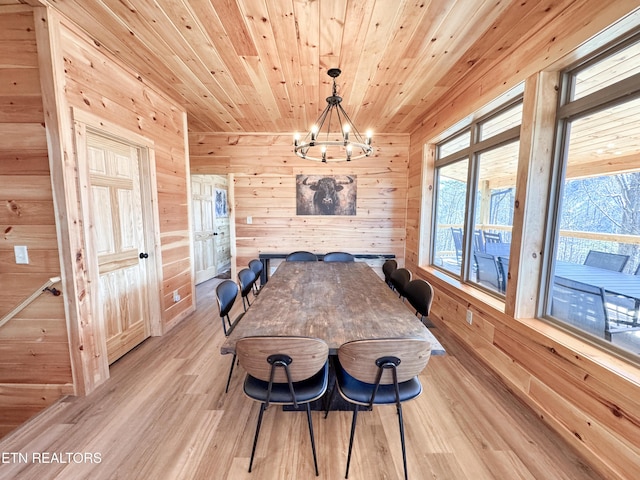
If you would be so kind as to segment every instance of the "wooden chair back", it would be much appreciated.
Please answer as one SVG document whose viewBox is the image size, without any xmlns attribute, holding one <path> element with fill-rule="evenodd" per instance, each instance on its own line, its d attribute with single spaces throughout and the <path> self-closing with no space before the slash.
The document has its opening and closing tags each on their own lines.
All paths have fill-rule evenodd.
<svg viewBox="0 0 640 480">
<path fill-rule="evenodd" d="M 386 339 L 358 340 L 346 343 L 341 346 L 338 351 L 338 357 L 341 365 L 347 373 L 358 380 L 371 384 L 375 383 L 378 372 L 377 360 L 384 357 L 396 357 L 401 360 L 396 369 L 399 383 L 409 380 L 417 375 L 427 366 L 431 353 L 431 343 L 425 339 L 409 338 L 390 338 Z M 392 384 L 393 380 L 391 370 L 384 370 L 380 384 Z"/>
<path fill-rule="evenodd" d="M 291 359 L 289 369 L 293 383 L 304 380 L 311 377 L 323 368 L 328 358 L 328 345 L 320 339 L 307 337 L 279 336 L 253 336 L 239 339 L 236 344 L 236 352 L 239 362 L 248 374 L 263 381 L 269 381 L 271 373 L 271 364 L 267 361 L 271 355 L 288 355 Z M 287 379 L 283 368 L 277 368 L 275 373 L 274 382 L 279 383 L 286 383 Z"/>
</svg>

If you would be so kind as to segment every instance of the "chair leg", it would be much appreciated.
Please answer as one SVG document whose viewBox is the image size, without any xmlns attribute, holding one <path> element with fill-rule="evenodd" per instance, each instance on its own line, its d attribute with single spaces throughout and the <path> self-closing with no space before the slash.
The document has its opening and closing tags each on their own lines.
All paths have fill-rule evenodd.
<svg viewBox="0 0 640 480">
<path fill-rule="evenodd" d="M 262 419 L 265 408 L 265 403 L 262 403 L 260 409 L 258 420 L 256 428 L 252 450 L 249 468 L 248 472 L 250 473 L 252 469 L 252 466 L 258 438 L 260 430 Z"/>
<path fill-rule="evenodd" d="M 310 403 L 306 403 L 307 417 L 310 435 L 312 449 L 316 476 L 319 476 L 317 461 L 316 450 L 313 430 L 312 419 L 311 414 Z"/>
<path fill-rule="evenodd" d="M 331 392 L 327 398 L 325 398 L 325 414 L 324 418 L 326 419 L 328 417 L 329 411 L 330 408 L 334 398 L 336 389 L 337 389 L 337 387 L 334 383 L 333 389 L 332 387 Z"/>
<path fill-rule="evenodd" d="M 226 336 L 228 335 L 227 331 L 227 327 L 225 322 L 225 318 L 223 317 L 221 317 L 223 328 L 224 335 Z"/>
<path fill-rule="evenodd" d="M 406 453 L 404 429 L 402 412 L 402 408 L 400 404 L 398 404 L 397 409 L 398 415 L 399 427 L 401 439 L 401 443 L 403 459 L 404 473 L 405 480 L 408 480 Z"/>
<path fill-rule="evenodd" d="M 355 403 L 355 408 L 353 413 L 351 431 L 350 437 L 348 454 L 345 478 L 346 479 L 348 478 L 352 449 L 354 438 L 357 419 L 357 415 L 359 406 Z"/>
<path fill-rule="evenodd" d="M 229 387 L 232 374 L 236 360 L 236 355 L 234 352 L 231 364 L 227 382 L 225 390 L 225 393 L 227 393 Z"/>
</svg>

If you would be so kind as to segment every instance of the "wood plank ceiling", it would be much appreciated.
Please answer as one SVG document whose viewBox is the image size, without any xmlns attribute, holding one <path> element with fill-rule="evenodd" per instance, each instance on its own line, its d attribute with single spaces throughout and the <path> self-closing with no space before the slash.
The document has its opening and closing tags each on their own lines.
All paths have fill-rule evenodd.
<svg viewBox="0 0 640 480">
<path fill-rule="evenodd" d="M 361 130 L 372 129 L 374 133 L 410 133 L 418 126 L 426 111 L 468 74 L 481 75 L 505 58 L 546 22 L 573 4 L 570 0 L 529 2 L 482 0 L 68 0 L 41 0 L 64 14 L 139 73 L 158 85 L 188 110 L 190 131 L 249 132 L 294 132 L 308 129 L 324 106 L 331 89 L 331 80 L 326 73 L 329 68 L 340 67 L 343 73 L 338 79 L 338 92 L 343 98 L 343 106 Z M 37 0 L 15 0 L 15 2 L 34 4 Z"/>
</svg>

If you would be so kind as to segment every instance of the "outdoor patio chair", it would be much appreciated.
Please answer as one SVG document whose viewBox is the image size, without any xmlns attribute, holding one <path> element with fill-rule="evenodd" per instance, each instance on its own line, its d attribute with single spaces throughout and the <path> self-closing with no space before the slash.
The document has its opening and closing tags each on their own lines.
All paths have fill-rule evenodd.
<svg viewBox="0 0 640 480">
<path fill-rule="evenodd" d="M 496 291 L 502 291 L 502 281 L 499 266 L 494 256 L 479 252 L 474 252 L 474 258 L 477 269 L 476 273 L 477 277 L 477 283 L 483 285 Z"/>
<path fill-rule="evenodd" d="M 456 256 L 456 262 L 459 266 L 462 260 L 463 244 L 463 233 L 461 228 L 457 228 L 451 227 L 451 229 L 454 245 Z"/>
<path fill-rule="evenodd" d="M 602 288 L 556 276 L 553 287 L 551 310 L 550 314 L 577 328 L 596 336 L 611 341 L 608 315 L 604 299 L 604 292 Z"/>
<path fill-rule="evenodd" d="M 474 232 L 473 239 L 473 243 L 474 251 L 484 253 L 485 251 L 485 246 L 482 231 L 480 230 L 475 230 Z"/>
<path fill-rule="evenodd" d="M 629 259 L 629 255 L 625 255 L 598 251 L 594 250 L 590 250 L 585 258 L 584 265 L 620 272 L 623 270 L 626 264 Z"/>
<path fill-rule="evenodd" d="M 509 257 L 499 256 L 497 257 L 501 278 L 502 281 L 501 286 L 501 291 L 506 293 L 506 287 L 508 279 Z"/>
<path fill-rule="evenodd" d="M 502 237 L 500 233 L 496 233 L 486 232 L 483 231 L 484 243 L 496 243 L 503 243 Z"/>
</svg>

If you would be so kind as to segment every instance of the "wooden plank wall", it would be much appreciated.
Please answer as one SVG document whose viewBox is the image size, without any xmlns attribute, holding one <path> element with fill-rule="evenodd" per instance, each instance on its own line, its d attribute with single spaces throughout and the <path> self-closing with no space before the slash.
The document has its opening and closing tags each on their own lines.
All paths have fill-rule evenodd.
<svg viewBox="0 0 640 480">
<path fill-rule="evenodd" d="M 25 6 L 0 6 L 0 201 L 2 205 L 0 212 L 0 317 L 13 309 L 49 278 L 61 274 L 49 159 L 45 131 L 37 48 L 46 48 L 36 42 L 33 8 Z M 66 99 L 70 107 L 87 112 L 151 140 L 154 146 L 158 198 L 162 283 L 161 299 L 162 332 L 167 331 L 194 310 L 194 303 L 190 253 L 188 205 L 188 164 L 185 115 L 184 110 L 131 71 L 124 68 L 101 48 L 74 27 L 63 23 L 50 25 L 61 39 L 62 56 L 57 60 L 64 62 Z M 65 316 L 63 296 L 43 295 L 0 330 L 0 437 L 62 396 L 85 389 L 73 384 L 70 349 L 81 349 L 81 345 L 71 345 Z M 26 245 L 29 250 L 30 265 L 15 265 L 13 245 Z M 171 293 L 179 290 L 181 300 L 175 304 Z M 71 116 L 70 108 L 58 114 Z M 90 378 L 96 372 L 86 372 Z"/>
<path fill-rule="evenodd" d="M 60 271 L 53 201 L 45 132 L 33 14 L 28 7 L 9 7 L 0 11 L 0 230 L 0 318 L 12 310 L 52 277 L 60 276 Z M 73 392 L 72 379 L 63 297 L 44 293 L 0 329 L 0 437 L 64 394 Z M 15 245 L 23 245 L 28 247 L 29 265 L 16 264 L 14 254 Z"/>
<path fill-rule="evenodd" d="M 293 135 L 234 135 L 196 132 L 189 135 L 190 142 L 191 172 L 195 174 L 234 174 L 234 204 L 230 206 L 235 219 L 237 256 L 236 263 L 240 269 L 260 253 L 286 253 L 297 250 L 307 250 L 317 253 L 336 251 L 376 254 L 394 254 L 400 259 L 404 258 L 408 152 L 409 135 L 382 135 L 374 137 L 375 156 L 350 162 L 324 164 L 296 157 L 293 151 Z M 355 174 L 357 182 L 357 207 L 355 216 L 296 216 L 296 175 L 317 175 L 321 174 L 345 176 Z M 252 223 L 246 222 L 249 216 Z"/>
<path fill-rule="evenodd" d="M 163 332 L 169 329 L 180 319 L 193 310 L 194 304 L 191 278 L 190 229 L 188 211 L 188 160 L 186 156 L 184 110 L 173 101 L 147 84 L 133 72 L 123 67 L 102 48 L 72 26 L 63 21 L 62 46 L 66 76 L 66 99 L 71 107 L 85 111 L 153 141 L 155 156 L 161 249 L 162 257 L 162 310 Z M 173 300 L 173 290 L 178 290 L 181 300 L 175 304 Z"/>
<path fill-rule="evenodd" d="M 523 243 L 520 256 L 512 251 L 510 285 L 520 285 L 518 295 L 513 291 L 508 292 L 506 305 L 494 298 L 451 280 L 426 265 L 426 252 L 420 250 L 420 237 L 416 228 L 415 234 L 407 234 L 407 267 L 434 286 L 435 296 L 430 317 L 437 327 L 451 331 L 472 351 L 496 372 L 514 393 L 529 405 L 607 479 L 636 479 L 640 469 L 640 369 L 635 366 L 586 343 L 540 320 L 505 314 L 515 310 L 513 303 L 535 289 L 530 298 L 537 297 L 536 279 L 540 271 L 540 255 L 525 254 L 529 247 Z M 638 17 L 615 23 L 621 15 L 612 3 L 606 9 L 581 16 L 579 25 L 574 24 L 575 15 L 560 16 L 547 28 L 557 34 L 552 37 L 536 36 L 532 42 L 519 49 L 521 57 L 512 54 L 504 64 L 504 70 L 476 78 L 470 76 L 460 83 L 455 93 L 426 116 L 422 127 L 411 135 L 409 178 L 408 226 L 418 226 L 421 219 L 428 225 L 421 225 L 425 245 L 428 240 L 433 187 L 433 146 L 430 142 L 450 126 L 455 124 L 517 83 L 526 79 L 525 104 L 533 97 L 555 104 L 556 83 L 548 82 L 540 88 L 538 74 L 548 68 L 552 72 L 593 48 L 638 25 Z M 551 155 L 545 126 L 532 124 L 535 113 L 523 117 L 522 135 L 533 135 L 525 141 L 539 146 L 537 152 L 521 156 L 523 176 L 536 175 L 531 181 L 540 183 L 542 164 L 533 169 L 524 167 L 531 157 L 536 162 L 549 161 Z M 546 202 L 546 182 L 541 183 L 534 198 L 520 198 L 518 210 L 526 207 L 526 202 L 534 203 L 537 209 Z M 535 307 L 522 300 L 521 311 L 534 315 Z M 586 42 L 609 24 L 615 24 L 594 41 Z M 473 313 L 473 322 L 470 326 L 465 320 L 467 309 Z M 519 185 L 525 185 L 531 179 L 519 178 Z M 528 89 L 550 89 L 536 94 Z M 533 234 L 543 236 L 542 228 L 538 228 Z M 514 229 L 523 224 L 514 220 Z M 534 224 L 535 220 L 530 216 L 526 221 Z M 511 65 L 518 65 L 517 69 L 507 69 Z"/>
</svg>

